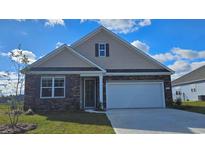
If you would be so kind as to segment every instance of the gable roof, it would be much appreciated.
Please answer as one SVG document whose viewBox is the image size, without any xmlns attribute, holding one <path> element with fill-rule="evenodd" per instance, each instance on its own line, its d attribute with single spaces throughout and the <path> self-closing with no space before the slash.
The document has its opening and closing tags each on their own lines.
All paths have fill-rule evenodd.
<svg viewBox="0 0 205 154">
<path fill-rule="evenodd" d="M 75 48 L 76 47 L 83 43 L 84 42 L 98 33 L 102 31 L 105 31 L 106 32 L 122 43 L 129 48 L 134 49 L 134 51 L 135 51 L 149 60 L 159 65 L 170 72 L 172 74 L 174 74 L 174 71 L 169 68 L 153 58 L 141 50 L 137 48 L 125 40 L 121 38 L 117 35 L 103 26 L 99 26 L 98 28 L 86 35 L 77 41 L 72 44 L 71 43 L 71 47 Z"/>
<path fill-rule="evenodd" d="M 181 77 L 173 81 L 172 82 L 172 86 L 182 85 L 185 84 L 197 82 L 201 81 L 205 81 L 205 65 L 201 67 L 200 67 L 197 69 L 196 69 L 189 73 L 184 75 L 184 76 Z"/>
<path fill-rule="evenodd" d="M 91 65 L 92 66 L 99 68 L 101 71 L 105 72 L 105 70 L 99 66 L 88 59 L 80 54 L 70 47 L 67 45 L 65 44 L 56 49 L 51 52 L 42 58 L 33 63 L 26 68 L 29 68 L 36 67 L 43 63 L 44 62 L 48 60 L 61 52 L 66 48 L 67 49 L 73 53 L 77 56 L 82 60 Z"/>
</svg>

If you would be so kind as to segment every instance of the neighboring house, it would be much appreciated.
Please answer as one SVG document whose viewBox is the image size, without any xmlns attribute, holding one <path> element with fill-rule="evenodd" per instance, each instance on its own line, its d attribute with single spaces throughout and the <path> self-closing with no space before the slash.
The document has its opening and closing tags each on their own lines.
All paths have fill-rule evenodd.
<svg viewBox="0 0 205 154">
<path fill-rule="evenodd" d="M 167 105 L 172 102 L 172 95 L 170 75 L 174 72 L 170 69 L 135 47 L 107 29 L 101 26 L 95 30 L 71 45 L 72 46 L 63 45 L 41 59 L 35 62 L 28 67 L 30 71 L 26 74 L 25 81 L 25 109 L 30 107 L 35 110 L 57 110 L 80 109 L 96 109 L 99 105 L 99 103 L 103 103 L 105 109 L 120 108 L 150 108 L 155 107 L 163 108 Z"/>
<path fill-rule="evenodd" d="M 205 66 L 203 66 L 199 68 L 177 79 L 172 82 L 172 84 L 173 96 L 174 100 L 180 99 L 183 101 L 192 101 L 205 100 Z"/>
</svg>

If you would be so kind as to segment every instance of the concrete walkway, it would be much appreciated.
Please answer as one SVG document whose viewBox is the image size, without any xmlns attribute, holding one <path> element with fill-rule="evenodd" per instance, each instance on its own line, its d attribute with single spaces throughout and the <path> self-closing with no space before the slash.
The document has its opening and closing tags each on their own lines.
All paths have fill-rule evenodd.
<svg viewBox="0 0 205 154">
<path fill-rule="evenodd" d="M 117 109 L 113 110 L 108 110 L 106 113 L 111 122 L 112 125 L 114 129 L 117 134 L 156 134 L 161 133 L 159 134 L 166 133 L 168 134 L 173 133 L 205 133 L 205 115 L 196 113 L 183 111 L 174 109 Z"/>
</svg>

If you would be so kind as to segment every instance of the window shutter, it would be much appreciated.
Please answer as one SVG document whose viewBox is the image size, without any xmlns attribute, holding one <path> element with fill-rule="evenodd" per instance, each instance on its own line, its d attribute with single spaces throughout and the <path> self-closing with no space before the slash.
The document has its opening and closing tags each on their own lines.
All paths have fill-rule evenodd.
<svg viewBox="0 0 205 154">
<path fill-rule="evenodd" d="M 95 45 L 95 56 L 98 57 L 99 56 L 99 52 L 98 49 L 99 51 L 99 46 L 97 42 Z"/>
<path fill-rule="evenodd" d="M 106 43 L 106 57 L 109 57 L 109 45 L 110 44 Z"/>
</svg>

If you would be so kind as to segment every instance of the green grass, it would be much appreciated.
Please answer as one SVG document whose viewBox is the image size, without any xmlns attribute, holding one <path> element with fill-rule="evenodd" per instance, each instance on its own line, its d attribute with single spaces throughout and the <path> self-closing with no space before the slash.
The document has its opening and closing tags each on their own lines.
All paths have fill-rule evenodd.
<svg viewBox="0 0 205 154">
<path fill-rule="evenodd" d="M 205 114 L 205 102 L 199 101 L 191 101 L 187 102 L 183 102 L 182 105 L 179 106 L 175 105 L 172 107 L 174 108 L 188 111 L 200 113 Z"/>
<path fill-rule="evenodd" d="M 19 120 L 19 122 L 28 123 L 35 123 L 38 125 L 37 129 L 28 132 L 26 133 L 35 134 L 111 134 L 115 133 L 106 115 L 102 113 L 98 114 L 96 113 L 76 112 L 65 112 L 61 113 L 51 113 L 43 115 L 32 115 L 34 116 L 28 115 L 22 115 Z M 7 111 L 8 106 L 6 105 L 0 105 L 0 124 L 5 124 L 9 122 L 8 116 L 4 113 Z"/>
</svg>

